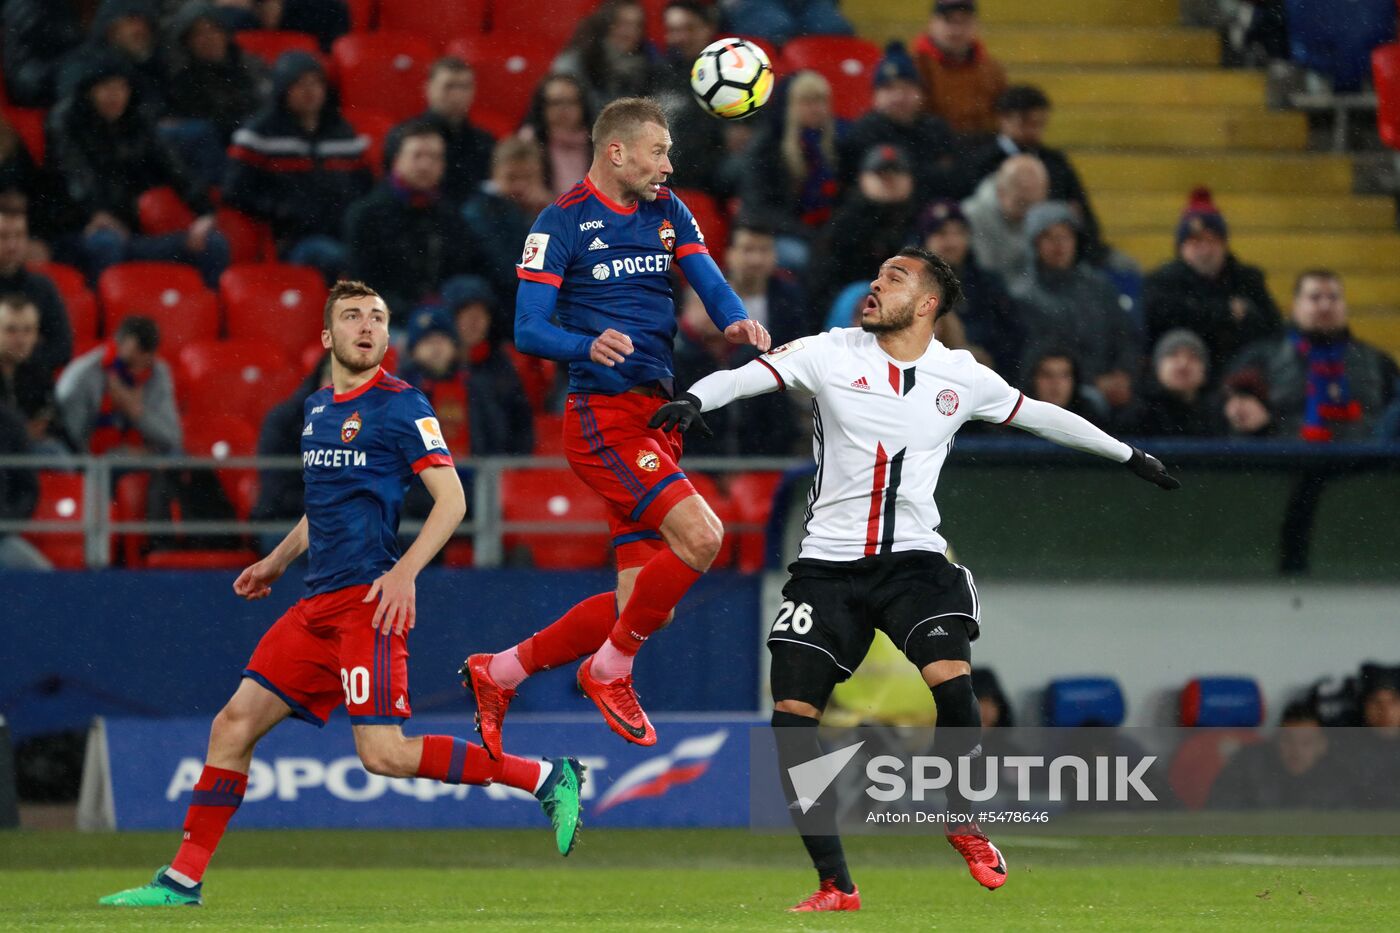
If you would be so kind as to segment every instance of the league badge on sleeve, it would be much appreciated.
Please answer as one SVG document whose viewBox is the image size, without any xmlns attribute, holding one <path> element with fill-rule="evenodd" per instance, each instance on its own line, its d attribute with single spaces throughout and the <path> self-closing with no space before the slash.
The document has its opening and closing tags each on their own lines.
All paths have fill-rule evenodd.
<svg viewBox="0 0 1400 933">
<path fill-rule="evenodd" d="M 773 348 L 764 354 L 764 357 L 774 360 L 779 359 L 801 348 L 804 343 L 803 339 L 799 338 Z"/>
<path fill-rule="evenodd" d="M 674 252 L 676 235 L 674 225 L 668 220 L 664 220 L 658 229 L 658 235 L 665 249 L 669 252 Z"/>
<path fill-rule="evenodd" d="M 356 438 L 362 427 L 362 422 L 360 413 L 356 410 L 342 423 L 340 434 L 342 442 L 347 444 L 352 442 Z"/>
<path fill-rule="evenodd" d="M 550 234 L 532 233 L 527 236 L 521 260 L 521 268 L 539 271 L 543 269 L 550 238 Z"/>
<path fill-rule="evenodd" d="M 414 420 L 426 449 L 447 452 L 448 449 L 437 418 L 432 416 Z"/>
</svg>

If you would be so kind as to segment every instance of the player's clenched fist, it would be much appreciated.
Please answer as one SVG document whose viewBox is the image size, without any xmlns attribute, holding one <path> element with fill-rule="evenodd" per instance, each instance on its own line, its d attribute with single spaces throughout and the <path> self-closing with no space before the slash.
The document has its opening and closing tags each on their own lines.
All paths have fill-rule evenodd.
<svg viewBox="0 0 1400 933">
<path fill-rule="evenodd" d="M 622 362 L 626 356 L 633 352 L 633 344 L 629 336 L 614 329 L 609 328 L 601 333 L 593 342 L 590 348 L 590 358 L 593 362 L 610 367 Z"/>
<path fill-rule="evenodd" d="M 758 322 L 750 319 L 733 322 L 724 331 L 724 336 L 731 343 L 754 346 L 759 350 L 765 352 L 771 348 L 771 336 L 764 326 Z"/>
<path fill-rule="evenodd" d="M 266 558 L 244 569 L 234 583 L 233 587 L 236 594 L 250 601 L 260 599 L 269 595 L 271 584 L 281 577 L 283 570 Z"/>
</svg>

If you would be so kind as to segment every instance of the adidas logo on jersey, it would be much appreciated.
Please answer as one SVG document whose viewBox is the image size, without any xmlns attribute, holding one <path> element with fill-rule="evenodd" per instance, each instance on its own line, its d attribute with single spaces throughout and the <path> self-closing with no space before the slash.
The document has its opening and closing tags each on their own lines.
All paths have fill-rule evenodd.
<svg viewBox="0 0 1400 933">
<path fill-rule="evenodd" d="M 303 436 L 312 436 L 313 432 L 313 427 L 312 423 L 307 423 L 304 428 L 303 432 Z"/>
<path fill-rule="evenodd" d="M 862 376 L 851 383 L 851 387 L 868 391 L 870 386 L 866 377 Z"/>
<path fill-rule="evenodd" d="M 588 247 L 588 251 L 593 251 L 607 249 L 608 245 L 598 237 L 595 236 Z"/>
</svg>

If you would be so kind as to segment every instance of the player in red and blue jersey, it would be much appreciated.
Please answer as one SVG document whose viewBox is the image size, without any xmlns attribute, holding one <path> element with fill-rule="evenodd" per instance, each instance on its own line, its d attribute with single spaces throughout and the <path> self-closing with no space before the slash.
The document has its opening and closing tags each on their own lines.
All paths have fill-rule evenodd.
<svg viewBox="0 0 1400 933">
<path fill-rule="evenodd" d="M 681 437 L 647 427 L 652 414 L 674 395 L 671 348 L 677 330 L 670 269 L 677 264 L 727 340 L 767 350 L 769 333 L 748 315 L 710 256 L 696 220 L 665 183 L 671 172 L 671 142 L 664 111 L 650 98 L 622 98 L 606 106 L 593 126 L 594 159 L 586 177 L 540 214 L 525 243 L 518 274 L 515 338 L 520 351 L 569 363 L 570 391 L 564 430 L 566 455 L 574 472 L 607 501 L 618 572 L 617 590 L 591 596 L 545 629 L 503 653 L 470 656 L 462 670 L 476 698 L 482 742 L 492 754 L 500 754 L 500 723 L 519 684 L 531 674 L 590 655 L 578 669 L 578 682 L 615 732 L 632 742 L 651 746 L 657 738 L 632 689 L 632 661 L 644 640 L 667 623 L 683 595 L 715 559 L 721 545 L 722 525 L 679 467 Z"/>
<path fill-rule="evenodd" d="M 401 726 L 411 715 L 407 677 L 407 631 L 416 625 L 416 576 L 453 534 L 465 511 L 465 496 L 435 414 L 424 395 L 380 367 L 388 345 L 389 308 L 373 290 L 358 282 L 340 282 L 331 291 L 324 311 L 322 343 L 332 354 L 331 383 L 306 399 L 302 447 L 306 513 L 294 529 L 266 558 L 242 571 L 233 591 L 247 600 L 262 599 L 293 560 L 310 550 L 305 595 L 265 633 L 249 661 L 239 688 L 212 724 L 207 758 L 185 819 L 184 840 L 171 865 L 160 868 L 151 883 L 100 899 L 111 906 L 198 906 L 202 901 L 202 876 L 244 792 L 256 742 L 281 721 L 292 716 L 319 726 L 343 703 L 348 709 L 358 755 L 366 771 L 391 777 L 426 777 L 452 784 L 498 783 L 536 793 L 553 825 L 559 852 L 567 856 L 577 836 L 582 769 L 573 758 L 536 760 L 488 753 L 481 747 L 447 735 L 405 736 Z M 419 535 L 407 551 L 400 555 L 397 534 L 404 493 L 416 473 L 435 501 Z"/>
</svg>

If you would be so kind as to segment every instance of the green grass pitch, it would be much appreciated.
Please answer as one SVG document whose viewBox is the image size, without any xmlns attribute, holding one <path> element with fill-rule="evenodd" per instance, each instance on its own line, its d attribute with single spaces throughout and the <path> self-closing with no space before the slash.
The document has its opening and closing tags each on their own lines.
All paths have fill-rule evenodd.
<svg viewBox="0 0 1400 933">
<path fill-rule="evenodd" d="M 812 891 L 815 882 L 797 839 L 735 831 L 585 831 L 578 850 L 566 861 L 553 854 L 546 832 L 240 832 L 233 829 L 206 879 L 206 905 L 200 909 L 126 911 L 96 906 L 98 896 L 143 882 L 171 853 L 178 834 L 0 833 L 0 928 L 7 930 L 492 930 L 909 930 L 1006 931 L 1363 930 L 1391 929 L 1400 911 L 1400 838 L 998 838 L 1012 871 L 1007 886 L 992 894 L 975 885 L 955 853 L 938 837 L 850 838 L 847 853 L 866 906 L 859 914 L 787 915 L 783 909 Z"/>
</svg>

